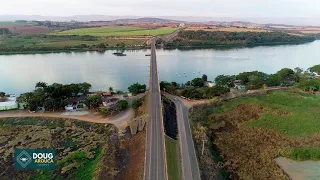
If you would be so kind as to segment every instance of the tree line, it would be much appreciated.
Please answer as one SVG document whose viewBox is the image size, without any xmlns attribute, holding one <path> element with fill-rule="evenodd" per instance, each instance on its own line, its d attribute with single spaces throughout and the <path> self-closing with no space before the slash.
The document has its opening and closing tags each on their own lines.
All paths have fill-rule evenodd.
<svg viewBox="0 0 320 180">
<path fill-rule="evenodd" d="M 235 88 L 235 82 L 237 82 L 247 90 L 251 90 L 260 89 L 266 87 L 282 86 L 285 87 L 292 86 L 296 86 L 306 91 L 320 91 L 320 79 L 316 77 L 316 74 L 320 74 L 320 65 L 316 65 L 311 67 L 305 71 L 301 68 L 297 67 L 293 69 L 288 68 L 284 68 L 273 74 L 269 74 L 262 72 L 257 71 L 245 72 L 240 73 L 237 75 L 220 75 L 215 78 L 215 86 L 211 87 L 204 87 L 205 81 L 207 81 L 207 76 L 205 75 L 201 78 L 196 78 L 184 84 L 179 84 L 175 82 L 168 82 L 164 81 L 160 82 L 160 89 L 169 93 L 190 98 L 200 99 L 204 98 L 206 99 L 221 95 L 230 92 L 230 88 Z"/>
<path fill-rule="evenodd" d="M 182 47 L 189 46 L 193 47 L 199 46 L 203 47 L 222 46 L 245 46 L 266 45 L 291 44 L 296 44 L 310 42 L 317 40 L 314 36 L 296 36 L 281 32 L 235 32 L 213 31 L 206 31 L 200 30 L 198 31 L 180 31 L 177 36 L 172 42 L 164 43 L 164 47 Z"/>
<path fill-rule="evenodd" d="M 44 82 L 38 82 L 35 86 L 35 90 L 32 92 L 25 93 L 20 96 L 18 100 L 19 102 L 26 103 L 28 107 L 31 111 L 35 111 L 38 107 L 43 107 L 46 109 L 50 109 L 55 110 L 64 109 L 64 107 L 68 104 L 67 100 L 72 97 L 78 96 L 79 92 L 81 94 L 87 94 L 91 88 L 92 86 L 91 84 L 84 82 L 85 83 L 72 84 L 68 84 L 64 85 L 62 84 L 54 83 L 50 85 Z"/>
</svg>

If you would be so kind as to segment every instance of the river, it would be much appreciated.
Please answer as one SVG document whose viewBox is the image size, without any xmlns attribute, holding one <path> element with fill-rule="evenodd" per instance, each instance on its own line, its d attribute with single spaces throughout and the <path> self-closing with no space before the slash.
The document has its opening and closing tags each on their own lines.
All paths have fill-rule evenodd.
<svg viewBox="0 0 320 180">
<path fill-rule="evenodd" d="M 141 50 L 137 51 L 126 51 L 127 56 L 118 57 L 113 55 L 113 51 L 97 52 L 61 53 L 21 55 L 0 55 L 0 90 L 9 93 L 19 94 L 33 90 L 36 82 L 43 81 L 51 84 L 55 82 L 64 84 L 71 83 L 88 82 L 93 85 L 92 90 L 106 90 L 111 86 L 118 90 L 126 90 L 129 85 L 136 82 L 148 84 L 149 78 L 149 57 L 144 54 L 150 54 L 150 50 Z M 268 73 L 274 73 L 285 67 L 291 68 L 300 67 L 306 69 L 312 66 L 320 63 L 320 40 L 315 42 L 299 45 L 265 46 L 250 48 L 243 48 L 223 50 L 209 49 L 187 50 L 157 50 L 157 57 L 159 69 L 160 80 L 173 81 L 184 83 L 198 76 L 199 77 L 204 73 L 208 75 L 208 80 L 214 80 L 215 77 L 221 74 L 231 75 L 246 71 L 252 71 L 256 70 Z"/>
</svg>

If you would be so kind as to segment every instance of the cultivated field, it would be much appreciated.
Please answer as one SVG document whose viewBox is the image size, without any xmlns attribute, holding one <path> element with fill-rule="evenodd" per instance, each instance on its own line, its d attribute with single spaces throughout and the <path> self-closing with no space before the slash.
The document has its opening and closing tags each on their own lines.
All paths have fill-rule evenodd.
<svg viewBox="0 0 320 180">
<path fill-rule="evenodd" d="M 6 37 L 0 37 L 0 52 L 19 52 L 26 51 L 30 52 L 34 51 L 59 50 L 66 50 L 72 48 L 85 49 L 93 45 L 97 45 L 102 43 L 108 46 L 108 48 L 116 47 L 123 43 L 128 47 L 136 45 L 142 45 L 147 41 L 144 39 L 111 39 L 100 37 L 83 37 L 77 36 L 73 37 L 69 36 L 64 36 L 32 35 L 33 36 L 25 35 L 16 35 L 18 36 Z M 81 47 L 85 44 L 85 48 Z"/>
<path fill-rule="evenodd" d="M 44 34 L 49 32 L 49 28 L 44 26 L 36 26 L 32 23 L 18 22 L 1 22 L 0 20 L 0 28 L 8 28 L 11 32 L 15 33 L 26 34 Z"/>
<path fill-rule="evenodd" d="M 207 156 L 212 158 L 215 163 L 219 162 L 220 157 L 227 170 L 231 173 L 231 179 L 290 179 L 276 163 L 275 158 L 281 156 L 299 160 L 320 160 L 320 96 L 302 92 L 298 90 L 288 90 L 286 91 L 275 91 L 265 95 L 259 96 L 251 96 L 232 100 L 218 105 L 214 105 L 198 108 L 190 114 L 193 128 L 193 133 L 200 133 L 200 127 L 206 127 L 207 148 L 212 152 Z M 195 139 L 196 143 L 201 145 L 201 140 Z M 209 147 L 210 142 L 213 144 Z"/>
<path fill-rule="evenodd" d="M 302 33 L 311 34 L 316 34 L 320 33 L 320 27 L 310 27 L 294 26 L 269 26 L 272 28 L 283 30 L 294 31 Z"/>
<path fill-rule="evenodd" d="M 168 28 L 148 29 L 140 28 L 136 27 L 122 26 L 112 26 L 108 27 L 90 28 L 76 29 L 53 33 L 55 35 L 76 35 L 83 36 L 87 35 L 92 36 L 101 36 L 105 37 L 116 36 L 153 36 L 158 35 L 169 34 L 178 29 L 176 28 Z"/>
<path fill-rule="evenodd" d="M 212 28 L 204 27 L 190 27 L 185 30 L 187 30 L 198 31 L 196 30 L 211 31 L 217 31 L 234 32 L 267 32 L 267 31 L 262 29 L 246 28 L 227 27 L 210 27 Z"/>
</svg>

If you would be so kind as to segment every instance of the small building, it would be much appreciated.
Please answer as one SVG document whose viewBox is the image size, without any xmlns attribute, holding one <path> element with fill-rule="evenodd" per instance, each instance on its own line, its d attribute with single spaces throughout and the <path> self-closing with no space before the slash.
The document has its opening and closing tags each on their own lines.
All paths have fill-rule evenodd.
<svg viewBox="0 0 320 180">
<path fill-rule="evenodd" d="M 86 110 L 87 108 L 85 104 L 84 103 L 85 99 L 86 101 L 87 96 L 83 95 L 79 97 L 74 97 L 67 100 L 68 104 L 69 105 L 65 106 L 65 110 L 68 111 Z"/>
<path fill-rule="evenodd" d="M 246 86 L 242 85 L 237 85 L 233 88 L 238 89 L 243 91 L 246 90 Z"/>
<path fill-rule="evenodd" d="M 109 97 L 107 96 L 112 96 L 112 93 L 110 92 L 105 92 L 104 91 L 103 96 Z"/>
<path fill-rule="evenodd" d="M 204 84 L 205 87 L 211 87 L 215 86 L 215 83 L 211 81 L 205 81 Z"/>
<path fill-rule="evenodd" d="M 119 100 L 118 98 L 113 98 L 103 101 L 103 106 L 107 107 L 108 108 L 114 107 L 117 103 Z"/>
<path fill-rule="evenodd" d="M 243 85 L 243 82 L 240 80 L 235 80 L 233 83 L 234 87 L 238 86 Z"/>
</svg>

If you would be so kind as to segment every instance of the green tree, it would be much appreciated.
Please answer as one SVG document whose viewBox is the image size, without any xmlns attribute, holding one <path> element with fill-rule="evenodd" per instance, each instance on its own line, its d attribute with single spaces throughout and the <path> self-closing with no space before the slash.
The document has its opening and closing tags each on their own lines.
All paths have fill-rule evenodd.
<svg viewBox="0 0 320 180">
<path fill-rule="evenodd" d="M 43 82 L 37 82 L 35 88 L 46 88 L 47 87 L 47 83 Z"/>
<path fill-rule="evenodd" d="M 215 80 L 216 84 L 218 85 L 222 85 L 230 87 L 232 87 L 233 83 L 233 82 L 235 79 L 235 77 L 233 76 L 224 75 L 220 75 L 216 77 Z"/>
<path fill-rule="evenodd" d="M 297 68 L 294 68 L 295 73 L 298 75 L 300 75 L 303 71 L 303 69 L 299 67 L 295 67 Z"/>
<path fill-rule="evenodd" d="M 196 78 L 191 81 L 191 85 L 195 87 L 203 87 L 204 86 L 204 82 L 202 78 Z"/>
<path fill-rule="evenodd" d="M 272 74 L 272 76 L 271 74 L 267 80 L 267 85 L 270 86 L 280 86 L 282 81 L 281 77 L 279 76 L 281 75 L 276 74 Z"/>
<path fill-rule="evenodd" d="M 320 79 L 311 79 L 307 80 L 304 80 L 299 82 L 298 87 L 306 91 L 319 91 L 320 89 Z"/>
<path fill-rule="evenodd" d="M 320 64 L 318 65 L 316 65 L 310 68 L 309 69 L 310 72 L 314 72 L 315 73 L 320 74 Z"/>
<path fill-rule="evenodd" d="M 134 109 L 138 109 L 142 104 L 142 100 L 140 99 L 134 99 L 132 103 L 132 108 Z"/>
<path fill-rule="evenodd" d="M 128 106 L 128 102 L 125 100 L 121 100 L 117 102 L 117 107 L 121 110 L 123 110 L 127 108 Z"/>
<path fill-rule="evenodd" d="M 291 81 L 295 80 L 295 72 L 291 69 L 288 68 L 284 68 L 282 69 L 275 74 L 278 74 L 280 76 L 282 81 Z"/>
<path fill-rule="evenodd" d="M 110 85 L 109 90 L 109 92 L 112 93 L 114 92 L 113 86 L 112 88 Z"/>
<path fill-rule="evenodd" d="M 203 81 L 207 81 L 207 75 L 205 74 L 203 74 L 202 79 Z"/>
<path fill-rule="evenodd" d="M 249 82 L 247 84 L 247 89 L 258 89 L 262 88 L 263 84 L 264 84 L 264 80 L 260 77 L 258 76 L 253 75 L 249 76 Z"/>
<path fill-rule="evenodd" d="M 92 85 L 86 82 L 80 84 L 81 90 L 82 93 L 87 94 L 91 88 L 92 86 Z"/>
<path fill-rule="evenodd" d="M 93 95 L 89 96 L 85 101 L 84 104 L 90 108 L 98 108 L 100 106 L 101 102 L 102 101 L 101 96 L 97 95 Z"/>
<path fill-rule="evenodd" d="M 4 97 L 5 95 L 5 93 L 4 92 L 0 92 L 0 97 Z"/>
<path fill-rule="evenodd" d="M 101 43 L 96 46 L 96 47 L 101 49 L 105 49 L 106 47 L 107 46 L 103 43 Z"/>
<path fill-rule="evenodd" d="M 146 91 L 146 85 L 144 84 L 134 83 L 134 84 L 128 87 L 129 92 L 134 94 L 141 93 Z"/>
</svg>

